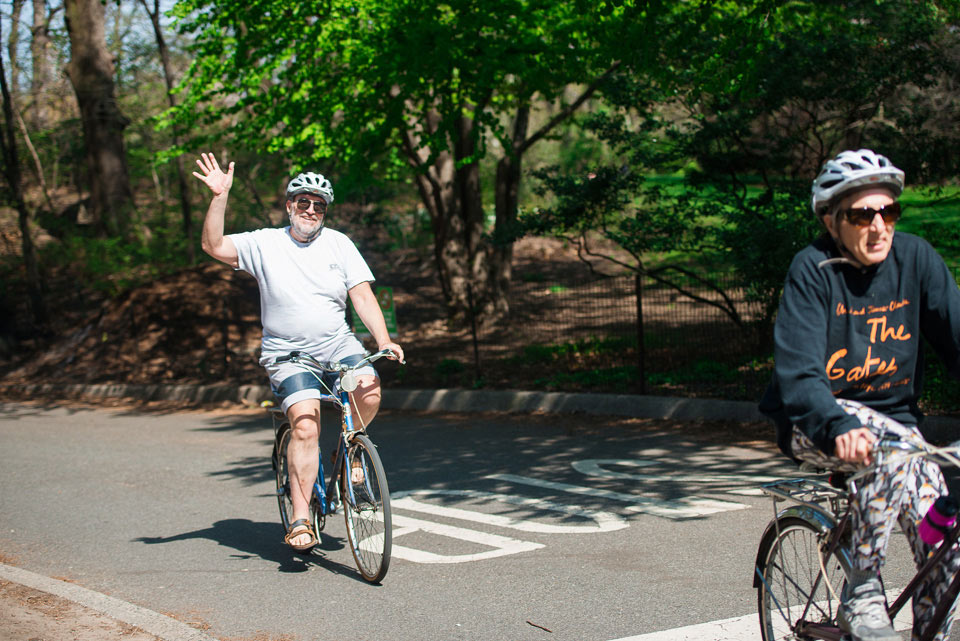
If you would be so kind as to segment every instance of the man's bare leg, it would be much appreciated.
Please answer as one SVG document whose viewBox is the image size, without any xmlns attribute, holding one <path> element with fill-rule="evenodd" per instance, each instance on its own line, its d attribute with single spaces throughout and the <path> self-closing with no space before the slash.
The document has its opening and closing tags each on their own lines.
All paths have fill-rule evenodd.
<svg viewBox="0 0 960 641">
<path fill-rule="evenodd" d="M 354 407 L 359 416 L 355 416 L 355 421 L 358 417 L 362 425 L 365 426 L 369 425 L 377 413 L 381 402 L 381 387 L 379 378 L 371 375 L 362 375 L 358 377 L 358 387 L 351 395 L 351 399 L 354 404 Z"/>
<path fill-rule="evenodd" d="M 301 519 L 309 519 L 309 502 L 312 494 L 313 486 L 319 472 L 318 446 L 320 427 L 320 401 L 316 399 L 309 399 L 295 403 L 288 409 L 287 414 L 291 427 L 291 438 L 286 452 L 289 475 L 291 498 L 293 506 L 292 522 Z M 307 532 L 290 539 L 290 544 L 296 547 L 301 547 L 309 544 L 312 538 Z"/>
</svg>

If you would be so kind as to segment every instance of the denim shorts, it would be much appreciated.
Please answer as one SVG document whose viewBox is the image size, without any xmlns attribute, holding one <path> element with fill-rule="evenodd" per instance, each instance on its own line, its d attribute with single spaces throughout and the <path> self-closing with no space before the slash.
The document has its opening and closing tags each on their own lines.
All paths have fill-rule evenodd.
<svg viewBox="0 0 960 641">
<path fill-rule="evenodd" d="M 286 413 L 291 405 L 307 399 L 319 399 L 323 395 L 339 393 L 339 374 L 330 372 L 326 372 L 321 375 L 308 371 L 298 364 L 290 362 L 266 366 L 270 378 L 272 391 L 280 403 L 281 410 Z M 365 375 L 379 377 L 373 365 L 368 363 L 354 371 L 359 376 Z M 364 359 L 361 353 L 340 358 L 340 362 L 349 365 L 353 365 Z"/>
</svg>

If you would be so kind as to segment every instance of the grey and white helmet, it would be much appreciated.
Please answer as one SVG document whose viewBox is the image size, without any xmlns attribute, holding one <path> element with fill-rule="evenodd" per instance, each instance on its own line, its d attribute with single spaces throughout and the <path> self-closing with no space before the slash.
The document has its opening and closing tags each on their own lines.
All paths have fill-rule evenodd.
<svg viewBox="0 0 960 641">
<path fill-rule="evenodd" d="M 846 150 L 826 162 L 813 182 L 811 204 L 813 210 L 816 215 L 822 215 L 833 201 L 854 189 L 865 186 L 882 186 L 890 189 L 897 198 L 904 189 L 905 173 L 893 165 L 886 157 L 868 149 L 861 149 L 856 151 Z"/>
<path fill-rule="evenodd" d="M 308 193 L 319 196 L 329 205 L 333 202 L 334 198 L 332 183 L 321 174 L 312 172 L 305 172 L 298 175 L 289 182 L 286 191 L 286 198 L 289 200 L 300 194 Z"/>
</svg>

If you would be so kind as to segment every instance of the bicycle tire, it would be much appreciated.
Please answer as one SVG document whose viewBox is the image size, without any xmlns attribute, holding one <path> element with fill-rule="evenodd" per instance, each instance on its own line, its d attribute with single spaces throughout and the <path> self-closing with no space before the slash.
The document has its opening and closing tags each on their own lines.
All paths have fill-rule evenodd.
<svg viewBox="0 0 960 641">
<path fill-rule="evenodd" d="M 382 463 L 373 443 L 366 435 L 356 434 L 347 446 L 345 459 L 341 474 L 341 498 L 349 543 L 357 566 L 364 579 L 373 583 L 381 582 L 388 569 L 392 545 L 392 523 L 389 491 Z M 358 466 L 362 471 L 362 478 L 357 482 L 351 482 L 351 471 Z"/>
<path fill-rule="evenodd" d="M 276 437 L 276 449 L 274 453 L 274 462 L 276 473 L 277 498 L 284 535 L 289 529 L 290 524 L 293 520 L 293 507 L 290 490 L 288 466 L 286 456 L 286 451 L 290 441 L 291 433 L 288 425 L 284 425 Z M 324 525 L 324 518 L 315 494 L 309 502 L 310 518 L 315 537 L 319 542 L 319 537 Z"/>
<path fill-rule="evenodd" d="M 811 638 L 797 633 L 796 626 L 809 601 L 813 604 L 807 609 L 805 622 L 835 625 L 839 597 L 845 578 L 844 570 L 836 551 L 823 563 L 833 591 L 826 586 L 821 573 L 820 558 L 821 529 L 803 518 L 790 516 L 780 518 L 776 526 L 770 528 L 760 544 L 757 570 L 762 578 L 758 586 L 758 611 L 763 641 L 779 641 Z"/>
</svg>

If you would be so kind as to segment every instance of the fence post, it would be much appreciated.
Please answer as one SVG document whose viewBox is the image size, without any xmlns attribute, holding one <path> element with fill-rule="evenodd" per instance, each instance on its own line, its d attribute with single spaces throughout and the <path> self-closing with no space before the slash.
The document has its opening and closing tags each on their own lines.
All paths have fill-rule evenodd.
<svg viewBox="0 0 960 641">
<path fill-rule="evenodd" d="M 475 307 L 472 286 L 468 281 L 467 285 L 468 303 L 471 326 L 471 330 L 475 365 L 475 382 L 482 377 L 482 373 L 479 353 L 477 325 L 476 324 Z"/>
<path fill-rule="evenodd" d="M 643 303 L 642 305 L 643 293 L 642 280 L 643 276 L 642 272 L 638 270 L 635 277 L 635 284 L 637 315 L 637 332 L 638 346 L 637 350 L 638 358 L 638 369 L 640 385 L 640 394 L 646 394 L 645 368 L 645 352 L 644 339 L 643 316 Z"/>
</svg>

